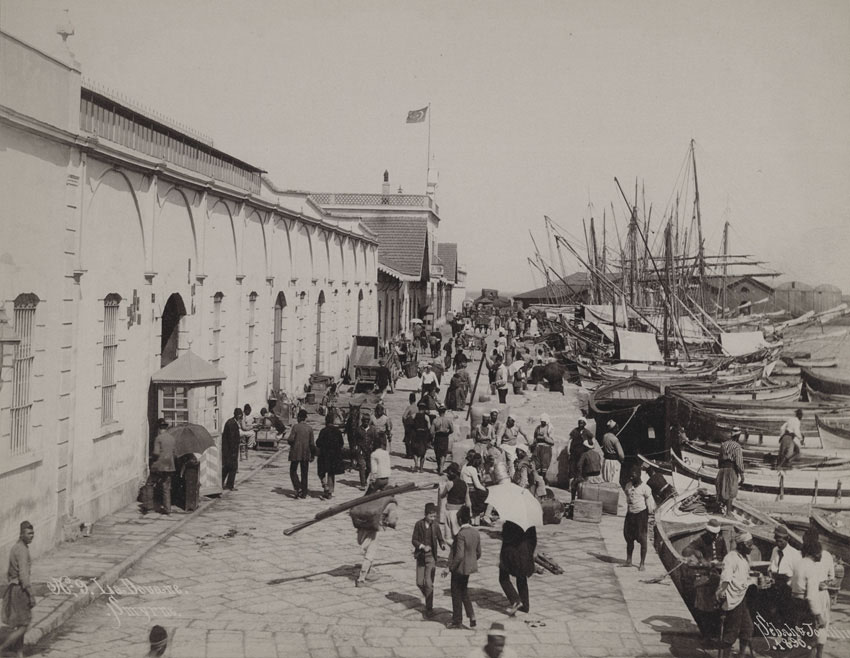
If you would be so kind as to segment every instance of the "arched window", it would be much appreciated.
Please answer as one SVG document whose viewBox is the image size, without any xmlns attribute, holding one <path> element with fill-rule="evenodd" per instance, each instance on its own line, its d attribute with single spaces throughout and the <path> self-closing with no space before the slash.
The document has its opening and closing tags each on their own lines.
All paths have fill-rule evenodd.
<svg viewBox="0 0 850 658">
<path fill-rule="evenodd" d="M 18 296 L 14 302 L 14 325 L 19 342 L 16 347 L 12 371 L 12 396 L 10 413 L 11 425 L 11 455 L 19 455 L 28 452 L 31 421 L 32 398 L 31 390 L 34 356 L 32 346 L 36 307 L 40 300 L 34 293 L 26 293 Z"/>
<path fill-rule="evenodd" d="M 285 364 L 286 360 L 284 356 L 285 332 L 285 311 L 287 306 L 286 297 L 282 291 L 278 293 L 274 309 L 273 359 L 272 385 L 273 391 L 281 391 L 281 382 L 285 381 L 284 372 Z"/>
<path fill-rule="evenodd" d="M 315 372 L 322 372 L 323 354 L 323 329 L 322 325 L 323 321 L 323 312 L 325 301 L 325 296 L 323 291 L 320 292 L 317 300 L 316 317 L 316 347 Z"/>
<path fill-rule="evenodd" d="M 247 374 L 249 378 L 254 376 L 255 331 L 256 323 L 256 302 L 258 297 L 257 293 L 252 291 L 249 295 L 248 316 L 248 329 L 246 354 L 247 368 Z"/>
<path fill-rule="evenodd" d="M 222 307 L 224 294 L 218 291 L 213 297 L 212 341 L 211 348 L 211 363 L 218 365 L 221 359 L 221 344 L 222 322 Z"/>
<path fill-rule="evenodd" d="M 121 298 L 117 293 L 111 293 L 104 298 L 103 333 L 102 376 L 101 391 L 102 395 L 101 406 L 101 424 L 105 425 L 114 422 L 116 418 L 117 392 L 117 355 L 118 343 L 117 332 L 119 309 Z"/>
<path fill-rule="evenodd" d="M 176 359 L 178 354 L 179 340 L 179 327 L 181 319 L 186 315 L 186 309 L 180 294 L 174 293 L 168 297 L 161 319 L 161 359 L 160 366 L 164 367 Z"/>
</svg>

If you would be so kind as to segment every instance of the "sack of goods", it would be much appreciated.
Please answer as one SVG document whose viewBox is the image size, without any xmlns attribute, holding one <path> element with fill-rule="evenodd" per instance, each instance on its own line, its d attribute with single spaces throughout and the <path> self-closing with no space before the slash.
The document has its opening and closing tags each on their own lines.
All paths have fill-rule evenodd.
<svg viewBox="0 0 850 658">
<path fill-rule="evenodd" d="M 380 530 L 381 526 L 395 528 L 398 520 L 398 506 L 395 497 L 381 498 L 355 506 L 349 512 L 354 527 L 358 529 L 373 530 Z"/>
</svg>

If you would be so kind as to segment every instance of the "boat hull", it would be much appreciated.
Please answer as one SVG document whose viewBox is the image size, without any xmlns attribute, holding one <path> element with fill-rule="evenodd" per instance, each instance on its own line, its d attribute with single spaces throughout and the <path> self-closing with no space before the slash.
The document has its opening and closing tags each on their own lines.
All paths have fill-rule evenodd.
<svg viewBox="0 0 850 658">
<path fill-rule="evenodd" d="M 681 551 L 703 531 L 705 525 L 710 518 L 716 518 L 721 524 L 721 535 L 728 550 L 733 550 L 733 536 L 735 529 L 743 528 L 751 532 L 758 554 L 752 562 L 751 568 L 763 573 L 766 569 L 773 545 L 773 532 L 778 523 L 769 516 L 746 504 L 737 501 L 733 506 L 733 520 L 719 516 L 710 507 L 714 498 L 705 491 L 691 492 L 679 495 L 660 504 L 656 510 L 655 521 L 654 547 L 683 601 L 687 606 L 704 636 L 716 637 L 721 615 L 720 610 L 706 611 L 699 609 L 697 598 L 697 579 L 713 573 L 713 578 L 719 581 L 719 567 L 701 567 L 693 566 L 684 561 Z M 748 600 L 751 610 L 759 612 L 766 618 L 770 617 L 772 590 L 752 588 Z M 705 514 L 681 514 L 693 503 L 705 506 Z M 800 546 L 800 537 L 793 532 L 790 543 Z"/>
</svg>

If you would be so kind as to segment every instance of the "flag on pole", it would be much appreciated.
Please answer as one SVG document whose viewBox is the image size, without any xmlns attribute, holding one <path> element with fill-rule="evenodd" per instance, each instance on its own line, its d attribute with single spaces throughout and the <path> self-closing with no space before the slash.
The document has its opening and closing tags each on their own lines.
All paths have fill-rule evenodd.
<svg viewBox="0 0 850 658">
<path fill-rule="evenodd" d="M 407 116 L 406 123 L 417 123 L 424 122 L 427 114 L 428 106 L 421 109 L 409 111 Z"/>
</svg>

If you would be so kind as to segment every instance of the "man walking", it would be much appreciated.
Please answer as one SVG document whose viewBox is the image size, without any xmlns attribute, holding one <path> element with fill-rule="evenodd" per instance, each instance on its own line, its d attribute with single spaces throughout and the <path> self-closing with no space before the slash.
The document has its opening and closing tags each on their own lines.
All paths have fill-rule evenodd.
<svg viewBox="0 0 850 658">
<path fill-rule="evenodd" d="M 478 571 L 478 561 L 481 556 L 481 549 L 480 538 L 478 530 L 470 525 L 471 515 L 469 507 L 465 505 L 457 511 L 457 520 L 460 525 L 460 529 L 455 538 L 449 560 L 449 570 L 451 574 L 452 620 L 446 627 L 450 629 L 463 629 L 463 609 L 468 616 L 470 628 L 476 628 L 476 622 L 474 611 L 468 592 L 469 576 Z"/>
<path fill-rule="evenodd" d="M 438 547 L 446 551 L 446 546 L 439 525 L 436 521 L 437 506 L 430 502 L 425 505 L 424 518 L 415 523 L 412 539 L 416 561 L 416 583 L 425 598 L 424 617 L 429 618 L 433 617 L 433 596 L 437 553 Z"/>
<path fill-rule="evenodd" d="M 289 446 L 290 476 L 296 498 L 305 499 L 308 493 L 308 467 L 316 453 L 316 449 L 313 430 L 311 426 L 306 423 L 307 411 L 302 409 L 298 412 L 297 423 L 292 427 L 288 440 Z M 297 474 L 300 468 L 300 480 Z"/>
<path fill-rule="evenodd" d="M 446 408 L 442 405 L 438 405 L 438 417 L 432 422 L 431 429 L 431 433 L 434 441 L 433 446 L 437 464 L 437 475 L 441 474 L 444 461 L 448 451 L 450 436 L 454 431 L 453 423 L 450 419 L 446 417 Z"/>
<path fill-rule="evenodd" d="M 316 441 L 318 475 L 322 483 L 325 499 L 333 498 L 335 484 L 335 475 L 343 472 L 342 455 L 344 443 L 341 431 L 334 423 L 334 414 L 329 411 L 325 419 L 326 425 L 320 432 Z"/>
<path fill-rule="evenodd" d="M 15 650 L 17 658 L 23 658 L 23 640 L 32 619 L 31 609 L 37 604 L 31 585 L 31 560 L 28 546 L 34 538 L 34 530 L 32 524 L 26 520 L 20 523 L 19 539 L 10 550 L 7 574 L 8 584 L 0 604 L 0 611 L 3 623 L 13 629 L 0 647 L 0 652 L 10 649 Z"/>
<path fill-rule="evenodd" d="M 161 488 L 162 502 L 161 511 L 167 515 L 171 515 L 171 486 L 175 468 L 174 458 L 175 442 L 175 437 L 167 432 L 168 424 L 164 419 L 158 419 L 158 434 L 154 442 L 153 455 L 155 459 L 150 467 L 150 472 L 143 496 L 143 514 L 153 509 L 154 494 L 156 488 Z"/>
<path fill-rule="evenodd" d="M 740 644 L 740 655 L 744 656 L 752 638 L 753 624 L 745 597 L 749 584 L 750 563 L 748 558 L 753 548 L 753 539 L 751 533 L 743 532 L 735 536 L 736 548 L 724 557 L 719 587 L 716 596 L 725 615 L 721 640 L 720 658 L 730 658 L 732 647 L 737 638 Z"/>
<path fill-rule="evenodd" d="M 388 486 L 391 469 L 391 464 L 389 452 L 387 450 L 387 441 L 384 434 L 378 432 L 375 447 L 370 456 L 370 464 L 369 485 L 366 491 L 366 495 L 382 490 Z"/>
<path fill-rule="evenodd" d="M 222 489 L 236 490 L 235 479 L 238 467 L 240 443 L 243 435 L 248 435 L 241 428 L 243 413 L 239 407 L 234 409 L 233 416 L 225 423 L 222 434 L 222 448 L 221 452 L 222 464 Z"/>
</svg>

